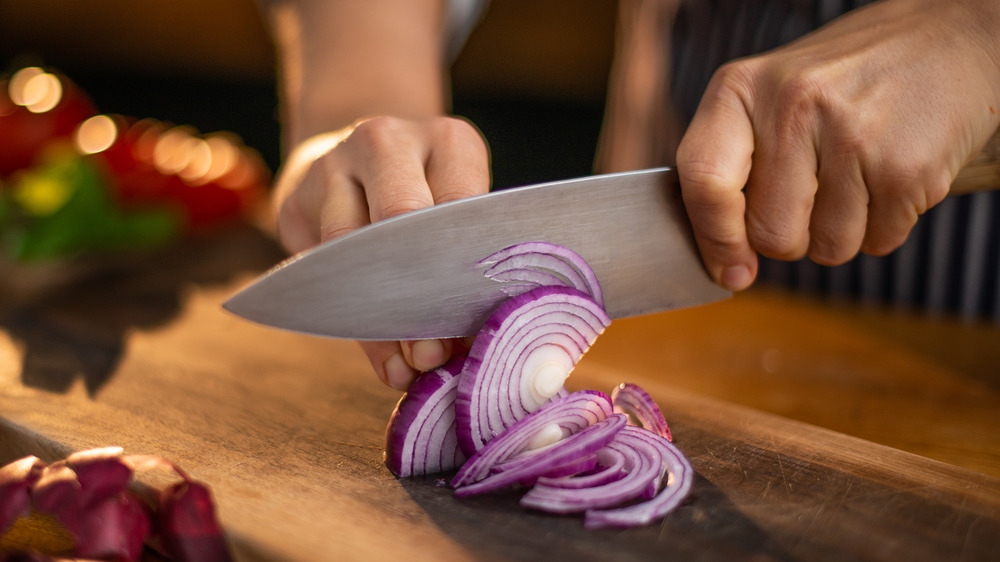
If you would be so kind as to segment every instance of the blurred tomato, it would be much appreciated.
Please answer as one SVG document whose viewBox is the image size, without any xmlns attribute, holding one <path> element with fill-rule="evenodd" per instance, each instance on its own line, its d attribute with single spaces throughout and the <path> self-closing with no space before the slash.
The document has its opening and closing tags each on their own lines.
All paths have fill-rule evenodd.
<svg viewBox="0 0 1000 562">
<path fill-rule="evenodd" d="M 183 217 L 187 231 L 197 231 L 244 218 L 263 200 L 271 174 L 257 153 L 246 147 L 233 135 L 216 134 L 201 138 L 191 127 L 173 127 L 154 119 L 133 120 L 120 116 L 98 116 L 106 124 L 113 123 L 113 141 L 99 144 L 102 148 L 87 157 L 98 162 L 107 175 L 116 199 L 124 209 L 170 206 Z"/>
<path fill-rule="evenodd" d="M 63 76 L 33 68 L 16 72 L 10 79 L 0 80 L 0 177 L 5 177 L 17 170 L 27 168 L 37 163 L 47 146 L 55 141 L 68 141 L 79 123 L 95 114 L 95 106 L 84 92 Z M 25 87 L 23 83 L 38 76 L 43 76 L 29 87 L 32 95 L 27 104 L 22 98 L 20 104 L 14 101 Z M 19 74 L 26 71 L 35 71 L 30 79 L 17 80 Z M 34 102 L 40 96 L 48 96 L 50 103 L 40 104 Z M 19 92 L 12 92 L 12 84 L 19 87 Z M 40 89 L 48 89 L 39 95 Z"/>
</svg>

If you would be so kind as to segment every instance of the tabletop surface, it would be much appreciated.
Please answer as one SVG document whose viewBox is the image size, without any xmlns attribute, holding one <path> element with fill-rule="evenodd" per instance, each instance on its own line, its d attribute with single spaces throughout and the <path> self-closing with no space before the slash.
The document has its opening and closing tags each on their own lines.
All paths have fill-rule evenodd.
<svg viewBox="0 0 1000 562">
<path fill-rule="evenodd" d="M 238 231 L 92 276 L 32 301 L 0 305 L 0 463 L 31 453 L 50 461 L 78 449 L 120 444 L 130 453 L 165 455 L 211 486 L 233 551 L 238 560 L 507 560 L 596 559 L 637 560 L 987 560 L 1000 550 L 1000 376 L 1000 329 L 756 290 L 715 305 L 614 322 L 570 377 L 569 387 L 606 390 L 625 380 L 643 385 L 659 403 L 697 474 L 691 500 L 661 522 L 638 529 L 587 531 L 578 517 L 545 515 L 519 508 L 516 492 L 460 500 L 436 478 L 395 479 L 382 464 L 385 424 L 400 394 L 377 383 L 355 343 L 292 334 L 252 324 L 222 311 L 221 301 L 281 257 L 272 243 L 253 231 Z"/>
</svg>

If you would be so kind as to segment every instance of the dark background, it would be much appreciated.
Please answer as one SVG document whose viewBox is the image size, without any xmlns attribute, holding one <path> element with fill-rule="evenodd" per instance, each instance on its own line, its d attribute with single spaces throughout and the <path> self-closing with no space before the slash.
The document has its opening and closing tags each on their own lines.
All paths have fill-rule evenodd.
<svg viewBox="0 0 1000 562">
<path fill-rule="evenodd" d="M 253 0 L 145 0 L 138 2 L 103 0 L 0 0 L 0 71 L 10 72 L 27 65 L 43 65 L 63 72 L 87 92 L 101 111 L 192 126 L 204 133 L 227 130 L 239 134 L 248 145 L 260 151 L 273 171 L 280 162 L 280 121 L 273 46 Z M 612 54 L 616 3 L 611 0 L 495 0 L 453 67 L 454 112 L 472 120 L 482 130 L 491 147 L 495 188 L 589 174 L 603 111 L 606 80 Z"/>
</svg>

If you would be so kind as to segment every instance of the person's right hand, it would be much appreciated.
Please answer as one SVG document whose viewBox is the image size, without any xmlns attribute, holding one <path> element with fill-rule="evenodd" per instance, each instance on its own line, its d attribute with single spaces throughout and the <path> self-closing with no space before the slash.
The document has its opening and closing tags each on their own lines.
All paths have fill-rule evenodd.
<svg viewBox="0 0 1000 562">
<path fill-rule="evenodd" d="M 441 203 L 486 193 L 490 185 L 490 165 L 487 145 L 476 128 L 463 119 L 447 117 L 413 120 L 382 116 L 359 120 L 343 130 L 314 137 L 300 144 L 290 155 L 280 173 L 272 200 L 279 239 L 288 252 L 297 253 L 371 223 Z M 379 379 L 397 389 L 406 389 L 417 374 L 443 364 L 462 343 L 456 340 L 421 340 L 414 342 L 360 342 Z M 420 240 L 400 240 L 399 244 L 419 244 Z"/>
</svg>

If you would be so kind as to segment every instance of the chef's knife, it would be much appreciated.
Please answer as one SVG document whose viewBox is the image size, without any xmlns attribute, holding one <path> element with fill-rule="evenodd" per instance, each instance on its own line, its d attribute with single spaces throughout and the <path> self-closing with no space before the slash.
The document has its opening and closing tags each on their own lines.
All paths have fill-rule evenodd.
<svg viewBox="0 0 1000 562">
<path fill-rule="evenodd" d="M 699 256 L 681 199 L 677 172 L 670 168 L 657 169 L 595 176 L 508 189 L 431 207 L 370 225 L 286 260 L 226 302 L 225 308 L 248 319 L 279 328 L 318 335 L 363 340 L 403 340 L 475 335 L 491 312 L 507 297 L 502 283 L 486 278 L 480 260 L 515 243 L 545 241 L 563 245 L 581 255 L 594 270 L 602 287 L 606 309 L 613 319 L 713 302 L 731 295 L 711 281 Z"/>
</svg>

